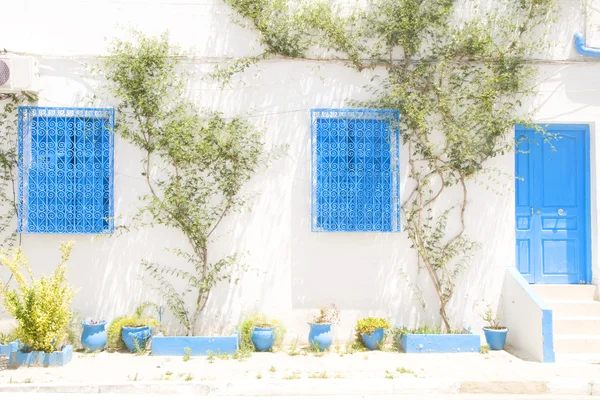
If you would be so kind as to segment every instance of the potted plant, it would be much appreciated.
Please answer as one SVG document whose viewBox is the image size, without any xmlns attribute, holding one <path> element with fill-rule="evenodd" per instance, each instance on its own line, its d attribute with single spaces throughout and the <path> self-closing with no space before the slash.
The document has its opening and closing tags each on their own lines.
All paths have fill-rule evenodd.
<svg viewBox="0 0 600 400">
<path fill-rule="evenodd" d="M 10 355 L 10 353 L 17 351 L 19 347 L 19 342 L 17 338 L 14 330 L 11 332 L 6 334 L 4 333 L 0 333 L 0 355 Z"/>
<path fill-rule="evenodd" d="M 489 346 L 490 350 L 503 350 L 505 345 L 506 337 L 509 330 L 507 327 L 501 325 L 500 322 L 501 316 L 497 314 L 492 311 L 491 306 L 488 306 L 486 311 L 482 316 L 483 320 L 487 322 L 487 326 L 483 327 L 484 335 L 485 333 L 486 340 Z"/>
<path fill-rule="evenodd" d="M 250 338 L 253 345 L 256 350 L 260 352 L 265 351 L 270 351 L 273 346 L 275 340 L 274 327 L 272 323 L 268 319 L 265 315 L 260 315 L 258 314 L 250 321 L 251 325 L 251 333 Z"/>
<path fill-rule="evenodd" d="M 14 336 L 19 338 L 17 344 L 18 348 L 11 352 L 9 358 L 9 364 L 15 368 L 21 365 L 41 364 L 45 366 L 64 365 L 72 359 L 72 345 L 66 343 L 68 339 L 67 329 L 72 316 L 70 307 L 75 291 L 68 282 L 67 275 L 68 271 L 67 262 L 70 256 L 74 242 L 62 242 L 60 248 L 62 255 L 61 260 L 50 275 L 39 278 L 35 277 L 29 265 L 28 260 L 21 248 L 0 252 L 0 265 L 6 267 L 14 277 L 14 285 L 0 285 L 0 295 L 3 299 L 4 307 L 15 319 L 17 323 Z"/>
<path fill-rule="evenodd" d="M 245 317 L 238 327 L 240 334 L 240 349 L 250 351 L 271 351 L 275 345 L 280 344 L 285 334 L 285 329 L 280 321 L 270 318 L 263 314 L 254 313 Z"/>
<path fill-rule="evenodd" d="M 328 307 L 320 307 L 318 311 L 309 323 L 310 327 L 310 330 L 308 338 L 310 347 L 314 350 L 321 351 L 325 351 L 332 345 L 333 337 L 331 329 L 332 325 L 339 322 L 339 310 L 333 303 Z"/>
<path fill-rule="evenodd" d="M 105 346 L 107 342 L 107 335 L 105 327 L 107 320 L 99 320 L 89 319 L 82 322 L 83 329 L 81 338 L 81 342 L 84 349 L 91 352 L 104 350 Z"/>
<path fill-rule="evenodd" d="M 166 333 L 161 332 L 152 336 L 151 347 L 151 356 L 183 356 L 187 358 L 194 356 L 210 356 L 211 354 L 234 355 L 241 349 L 242 343 L 246 343 L 245 348 L 249 353 L 255 350 L 250 337 L 252 336 L 253 319 L 247 324 L 244 320 L 244 328 L 240 328 L 228 335 L 194 336 L 171 336 Z M 160 307 L 158 315 L 162 314 Z M 192 330 L 188 329 L 188 333 L 191 334 Z"/>
<path fill-rule="evenodd" d="M 116 350 L 126 348 L 132 352 L 141 352 L 145 350 L 148 342 L 152 336 L 152 329 L 158 325 L 156 319 L 143 315 L 143 311 L 150 306 L 155 307 L 153 303 L 142 303 L 132 315 L 118 317 L 113 320 L 109 328 L 107 336 L 109 347 Z"/>
<path fill-rule="evenodd" d="M 385 337 L 385 329 L 390 329 L 390 324 L 385 318 L 367 317 L 357 321 L 355 330 L 358 340 L 363 342 L 366 347 L 370 350 L 377 350 Z"/>
<path fill-rule="evenodd" d="M 449 353 L 480 352 L 480 335 L 474 334 L 467 327 L 459 330 L 444 331 L 440 326 L 434 327 L 426 325 L 412 329 L 404 327 L 394 328 L 391 333 L 394 337 L 394 343 L 402 351 L 408 353 Z"/>
</svg>

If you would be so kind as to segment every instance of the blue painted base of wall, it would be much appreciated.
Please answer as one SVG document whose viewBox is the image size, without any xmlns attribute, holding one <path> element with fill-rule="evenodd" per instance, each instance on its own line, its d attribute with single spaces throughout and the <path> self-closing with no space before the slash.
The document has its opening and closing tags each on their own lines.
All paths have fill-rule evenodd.
<svg viewBox="0 0 600 400">
<path fill-rule="evenodd" d="M 552 309 L 542 309 L 542 327 L 543 349 L 543 363 L 555 363 L 555 355 L 553 343 L 553 324 Z"/>
<path fill-rule="evenodd" d="M 407 353 L 446 353 L 469 352 L 480 352 L 480 336 L 473 334 L 403 334 L 400 340 L 403 351 Z"/>
<path fill-rule="evenodd" d="M 36 365 L 45 366 L 65 366 L 72 358 L 73 349 L 71 345 L 64 345 L 61 351 L 57 351 L 50 353 L 34 351 L 25 353 L 19 350 L 10 354 L 9 365 L 12 368 L 16 368 L 23 365 L 30 366 Z"/>
<path fill-rule="evenodd" d="M 20 343 L 17 339 L 16 341 L 14 341 L 4 345 L 0 345 L 0 355 L 8 356 L 12 353 L 17 351 L 21 346 L 20 347 Z"/>
<path fill-rule="evenodd" d="M 183 336 L 156 336 L 152 338 L 151 349 L 151 355 L 156 356 L 183 356 L 186 347 L 191 349 L 190 356 L 203 356 L 208 355 L 209 351 L 215 353 L 224 353 L 231 354 L 238 350 L 238 334 L 228 336 L 205 337 Z"/>
</svg>

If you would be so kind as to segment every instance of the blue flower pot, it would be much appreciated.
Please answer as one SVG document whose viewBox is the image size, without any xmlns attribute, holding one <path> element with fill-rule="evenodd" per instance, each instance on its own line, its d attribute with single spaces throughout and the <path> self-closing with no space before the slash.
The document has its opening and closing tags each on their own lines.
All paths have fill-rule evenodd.
<svg viewBox="0 0 600 400">
<path fill-rule="evenodd" d="M 365 334 L 362 335 L 362 339 L 366 347 L 370 350 L 376 350 L 378 349 L 380 344 L 383 340 L 384 338 L 384 330 L 383 328 L 379 328 L 374 331 L 371 335 Z"/>
<path fill-rule="evenodd" d="M 107 343 L 107 335 L 105 327 L 107 320 L 101 320 L 94 324 L 91 324 L 92 320 L 86 320 L 82 322 L 83 330 L 81 338 L 81 342 L 83 347 L 86 351 L 102 351 Z"/>
<path fill-rule="evenodd" d="M 257 351 L 262 352 L 271 350 L 274 343 L 275 336 L 274 335 L 274 327 L 253 327 L 253 332 L 251 336 L 252 343 L 253 343 Z"/>
<path fill-rule="evenodd" d="M 311 348 L 316 349 L 320 351 L 325 351 L 332 345 L 333 337 L 331 328 L 332 324 L 317 324 L 309 323 L 310 327 L 309 337 L 308 337 Z"/>
<path fill-rule="evenodd" d="M 140 351 L 145 349 L 148 341 L 152 336 L 152 332 L 151 328 L 147 326 L 137 327 L 127 327 L 123 326 L 122 329 L 122 338 L 125 344 L 129 351 L 134 352 Z"/>
<path fill-rule="evenodd" d="M 491 350 L 503 350 L 505 343 L 507 334 L 509 330 L 507 329 L 497 330 L 486 328 L 484 326 L 483 330 L 485 334 L 486 340 Z"/>
</svg>

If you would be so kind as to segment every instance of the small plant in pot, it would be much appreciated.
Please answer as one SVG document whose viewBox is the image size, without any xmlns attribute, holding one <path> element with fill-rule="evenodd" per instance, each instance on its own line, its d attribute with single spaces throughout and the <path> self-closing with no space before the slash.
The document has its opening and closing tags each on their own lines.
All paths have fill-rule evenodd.
<svg viewBox="0 0 600 400">
<path fill-rule="evenodd" d="M 67 346 L 67 333 L 69 322 L 72 316 L 70 305 L 75 293 L 74 288 L 68 283 L 67 274 L 69 270 L 67 264 L 75 242 L 62 242 L 60 248 L 62 255 L 61 260 L 53 272 L 49 275 L 36 278 L 29 264 L 27 257 L 20 247 L 9 251 L 0 251 L 0 266 L 7 267 L 14 279 L 4 282 L 0 281 L 0 297 L 5 308 L 17 322 L 14 335 L 19 338 L 23 347 L 18 350 L 24 353 L 48 353 L 59 352 Z"/>
<path fill-rule="evenodd" d="M 240 334 L 240 350 L 249 352 L 256 351 L 262 352 L 267 351 L 272 351 L 274 347 L 278 346 L 282 341 L 286 331 L 282 324 L 279 320 L 270 318 L 263 314 L 254 313 L 245 317 L 238 327 Z"/>
<path fill-rule="evenodd" d="M 501 325 L 500 322 L 501 316 L 497 314 L 492 311 L 491 306 L 488 306 L 485 312 L 482 316 L 483 320 L 488 324 L 482 328 L 485 334 L 486 340 L 489 346 L 490 350 L 503 350 L 505 343 L 507 334 L 509 330 L 507 327 Z"/>
<path fill-rule="evenodd" d="M 6 345 L 12 342 L 17 340 L 18 338 L 16 334 L 16 331 L 14 329 L 8 333 L 4 333 L 0 332 L 0 345 Z"/>
<path fill-rule="evenodd" d="M 146 302 L 139 306 L 132 315 L 118 317 L 113 320 L 108 330 L 107 341 L 109 348 L 113 350 L 121 350 L 126 348 L 131 352 L 141 353 L 145 350 L 149 341 L 152 336 L 152 328 L 158 326 L 158 322 L 154 318 L 142 315 L 147 307 L 157 308 L 153 303 Z"/>
<path fill-rule="evenodd" d="M 107 342 L 107 335 L 105 327 L 108 321 L 102 320 L 87 319 L 82 322 L 83 329 L 81 337 L 81 343 L 85 351 L 93 352 L 104 350 Z"/>
<path fill-rule="evenodd" d="M 18 350 L 19 346 L 18 338 L 15 330 L 8 333 L 4 333 L 0 332 L 0 355 L 8 355 L 13 352 Z"/>
<path fill-rule="evenodd" d="M 355 330 L 356 332 L 358 342 L 362 342 L 370 350 L 374 350 L 378 349 L 385 338 L 385 330 L 391 328 L 389 323 L 385 318 L 367 317 L 357 321 Z"/>
<path fill-rule="evenodd" d="M 312 349 L 316 351 L 325 351 L 330 347 L 333 341 L 333 337 L 331 328 L 333 324 L 339 323 L 339 310 L 334 303 L 328 307 L 320 307 L 318 311 L 309 323 L 310 327 L 309 338 L 309 344 Z"/>
</svg>

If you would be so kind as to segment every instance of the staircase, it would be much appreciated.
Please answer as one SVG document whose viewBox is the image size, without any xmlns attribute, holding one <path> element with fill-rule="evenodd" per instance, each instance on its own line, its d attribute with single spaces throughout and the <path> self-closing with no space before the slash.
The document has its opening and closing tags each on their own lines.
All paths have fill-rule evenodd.
<svg viewBox="0 0 600 400">
<path fill-rule="evenodd" d="M 532 285 L 533 289 L 543 298 L 552 310 L 553 316 L 553 326 L 554 348 L 555 353 L 559 355 L 573 354 L 600 355 L 600 301 L 598 301 L 598 288 L 594 285 Z"/>
</svg>

